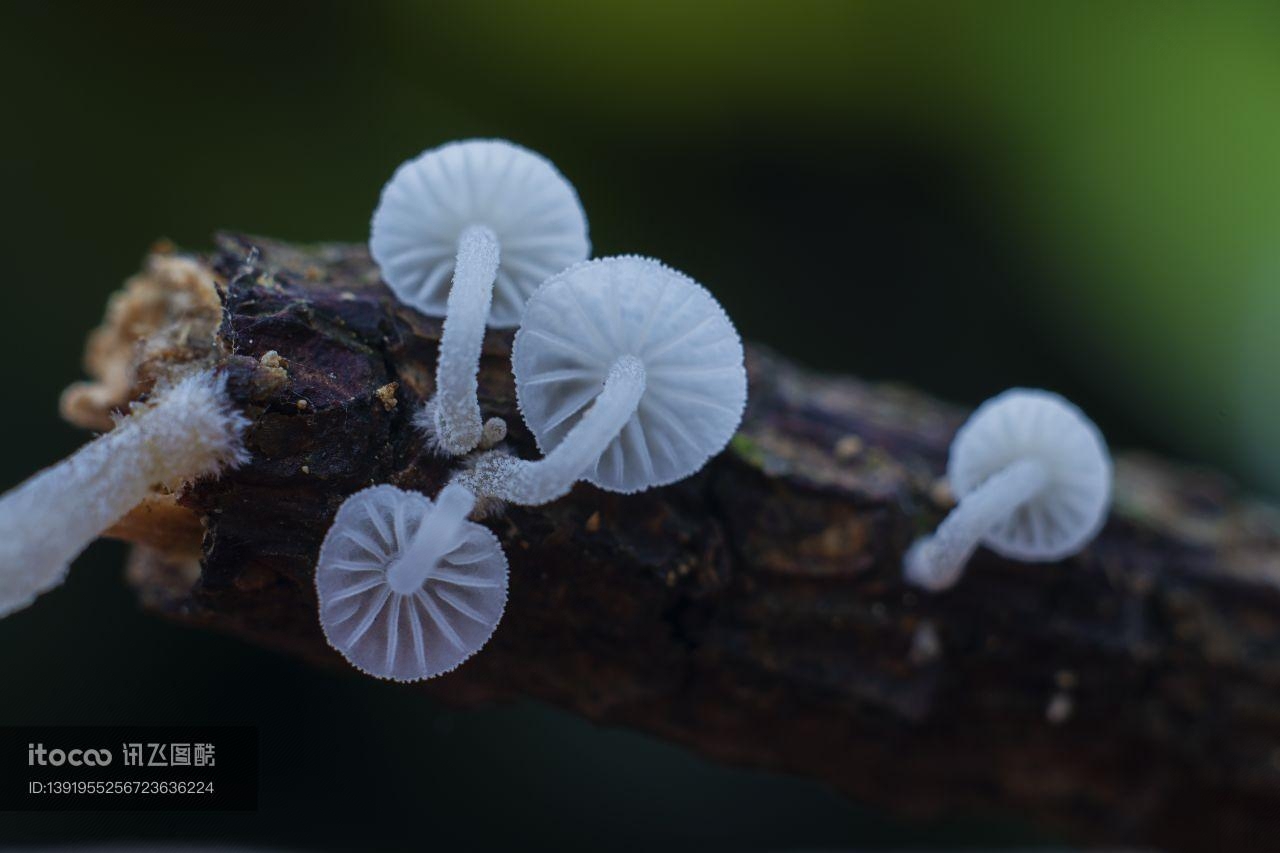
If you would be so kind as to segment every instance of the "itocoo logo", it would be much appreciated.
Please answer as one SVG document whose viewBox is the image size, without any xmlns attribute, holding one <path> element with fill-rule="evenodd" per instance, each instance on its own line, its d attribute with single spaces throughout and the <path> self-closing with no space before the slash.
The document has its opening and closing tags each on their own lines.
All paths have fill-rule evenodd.
<svg viewBox="0 0 1280 853">
<path fill-rule="evenodd" d="M 109 749 L 73 749 L 69 750 L 55 749 L 47 750 L 42 743 L 34 744 L 29 743 L 28 750 L 29 766 L 106 766 L 112 762 L 112 755 Z"/>
</svg>

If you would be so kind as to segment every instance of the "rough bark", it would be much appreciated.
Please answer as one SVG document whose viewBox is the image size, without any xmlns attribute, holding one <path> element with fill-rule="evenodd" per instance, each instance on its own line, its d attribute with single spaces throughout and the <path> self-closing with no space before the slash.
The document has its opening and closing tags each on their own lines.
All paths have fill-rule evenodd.
<svg viewBox="0 0 1280 853">
<path fill-rule="evenodd" d="M 496 637 L 474 660 L 425 688 L 459 704 L 534 696 L 601 722 L 636 727 L 720 760 L 820 778 L 861 801 L 920 816 L 962 811 L 1019 813 L 1083 840 L 1151 844 L 1173 849 L 1264 845 L 1280 820 L 1280 512 L 1238 497 L 1226 479 L 1133 453 L 1118 456 L 1115 510 L 1101 537 L 1083 555 L 1059 565 L 1019 565 L 980 551 L 957 589 L 935 597 L 903 586 L 899 558 L 914 536 L 935 526 L 950 500 L 940 479 L 950 438 L 964 413 L 908 389 L 809 373 L 761 347 L 748 347 L 751 402 L 739 435 L 703 472 L 678 485 L 629 497 L 582 486 L 550 507 L 508 509 L 485 521 L 501 537 L 511 562 L 510 603 Z M 431 391 L 439 323 L 396 304 L 360 246 L 301 247 L 226 235 L 208 258 L 188 259 L 162 250 L 116 302 L 88 363 L 98 381 L 69 390 L 63 412 L 90 427 L 168 374 L 214 362 L 229 372 L 231 392 L 253 421 L 247 441 L 253 462 L 219 479 L 150 502 L 114 532 L 137 543 L 128 574 L 147 605 L 183 622 L 223 629 L 342 669 L 318 629 L 312 574 L 319 543 L 345 495 L 383 481 L 433 494 L 452 464 L 432 454 L 410 420 Z M 483 411 L 506 417 L 517 453 L 537 455 L 516 411 L 509 369 L 510 334 L 489 333 L 480 377 Z"/>
</svg>

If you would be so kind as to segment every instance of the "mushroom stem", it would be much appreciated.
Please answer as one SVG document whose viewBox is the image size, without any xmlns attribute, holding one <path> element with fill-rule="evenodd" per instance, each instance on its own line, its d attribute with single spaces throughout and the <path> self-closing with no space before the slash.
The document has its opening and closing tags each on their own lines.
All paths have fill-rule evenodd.
<svg viewBox="0 0 1280 853">
<path fill-rule="evenodd" d="M 645 390 L 646 371 L 643 362 L 635 356 L 625 355 L 615 361 L 606 377 L 602 390 L 590 407 L 551 452 L 539 461 L 520 460 L 500 453 L 490 452 L 479 457 L 471 469 L 460 474 L 457 479 L 480 495 L 523 505 L 541 505 L 562 497 L 597 461 L 634 415 Z"/>
<path fill-rule="evenodd" d="M 119 421 L 114 429 L 91 442 L 60 463 L 41 472 L 0 497 L 0 618 L 30 605 L 38 595 L 62 583 L 72 561 L 103 532 L 149 496 L 156 485 L 170 488 L 239 463 L 245 458 L 240 436 L 248 421 L 231 407 L 225 391 L 225 377 L 206 371 L 189 376 Z"/>
<path fill-rule="evenodd" d="M 961 500 L 933 535 L 924 537 L 911 546 L 904 558 L 905 575 L 908 581 L 923 588 L 935 591 L 947 589 L 956 583 L 969 559 L 987 533 L 1041 491 L 1048 484 L 1048 471 L 1042 462 L 1034 459 L 1020 459 L 997 472 Z"/>
<path fill-rule="evenodd" d="M 476 502 L 476 497 L 468 488 L 452 483 L 445 486 L 435 500 L 434 510 L 423 519 L 413 538 L 397 559 L 387 569 L 387 582 L 392 591 L 401 595 L 409 595 L 417 591 L 437 568 L 441 559 L 460 542 L 458 532 L 465 523 Z"/>
<path fill-rule="evenodd" d="M 483 438 L 483 426 L 477 392 L 479 362 L 499 264 L 500 250 L 498 239 L 492 230 L 482 225 L 470 225 L 459 236 L 452 286 L 447 301 L 447 313 L 442 334 L 437 365 L 434 416 L 435 437 L 439 447 L 450 455 L 461 455 L 474 449 Z"/>
</svg>

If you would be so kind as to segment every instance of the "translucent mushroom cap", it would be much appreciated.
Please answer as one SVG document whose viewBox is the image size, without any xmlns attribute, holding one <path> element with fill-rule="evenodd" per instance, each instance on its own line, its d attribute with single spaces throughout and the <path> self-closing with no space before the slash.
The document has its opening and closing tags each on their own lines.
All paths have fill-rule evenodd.
<svg viewBox="0 0 1280 853">
<path fill-rule="evenodd" d="M 513 367 L 520 410 L 544 454 L 555 448 L 599 393 L 610 368 L 622 355 L 635 355 L 645 366 L 645 389 L 636 413 L 583 478 L 601 488 L 618 492 L 633 492 L 677 481 L 697 471 L 727 444 L 741 422 L 747 391 L 743 346 L 730 320 L 713 296 L 690 278 L 652 259 L 628 256 L 592 260 L 568 269 L 546 282 L 530 300 L 513 348 Z"/>
<path fill-rule="evenodd" d="M 963 498 L 996 472 L 1023 458 L 1041 461 L 1048 473 L 1048 486 L 983 537 L 983 543 L 1003 556 L 1023 561 L 1055 561 L 1076 553 L 1095 537 L 1104 522 L 1110 503 L 1113 464 L 1099 429 L 1074 405 L 1052 392 L 1029 389 L 1010 389 L 982 404 L 958 432 L 952 444 L 948 464 L 948 479 L 957 498 Z"/>
<path fill-rule="evenodd" d="M 526 300 L 547 277 L 588 257 L 590 250 L 585 215 L 574 188 L 544 156 L 503 140 L 470 140 L 444 144 L 402 164 L 384 188 L 371 225 L 370 251 L 388 285 L 402 302 L 428 315 L 444 318 L 460 234 L 471 224 L 488 227 L 499 240 L 500 259 L 488 324 L 499 329 L 519 326 Z"/>
<path fill-rule="evenodd" d="M 407 545 L 435 505 L 426 496 L 381 484 L 353 494 L 342 504 L 321 548 L 316 574 L 321 624 L 328 642 L 362 672 L 403 682 L 430 678 L 454 669 L 486 644 L 501 618 L 507 598 L 508 563 L 496 537 L 484 527 L 464 520 L 449 532 L 440 564 L 413 593 L 401 594 L 393 590 L 386 571 Z"/>
</svg>

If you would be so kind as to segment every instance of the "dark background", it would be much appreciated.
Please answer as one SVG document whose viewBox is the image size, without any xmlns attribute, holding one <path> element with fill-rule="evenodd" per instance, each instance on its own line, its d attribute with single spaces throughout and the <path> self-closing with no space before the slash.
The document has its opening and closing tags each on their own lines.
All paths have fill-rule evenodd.
<svg viewBox="0 0 1280 853">
<path fill-rule="evenodd" d="M 199 250 L 219 227 L 297 240 L 364 240 L 379 188 L 400 161 L 450 138 L 504 136 L 547 154 L 576 185 L 588 214 L 596 254 L 652 253 L 715 291 L 744 334 L 818 368 L 910 383 L 970 405 L 1013 384 L 1055 388 L 1081 404 L 1117 447 L 1136 445 L 1227 468 L 1254 490 L 1280 492 L 1276 239 L 1280 199 L 1280 16 L 1267 4 L 672 2 L 555 3 L 6 3 L 0 11 L 0 168 L 3 178 L 0 489 L 69 453 L 86 437 L 56 418 L 58 392 L 77 377 L 84 335 L 156 237 Z M 120 578 L 124 547 L 99 542 L 77 562 L 68 585 L 0 624 L 0 723 L 255 723 L 262 733 L 262 801 L 257 815 L 0 815 L 0 842 L 165 838 L 229 840 L 303 848 L 384 846 L 759 849 L 1052 843 L 1010 815 L 926 825 L 900 823 L 806 782 L 713 766 L 679 749 L 530 704 L 458 714 L 401 687 L 311 669 L 232 640 L 171 627 L 141 613 Z"/>
</svg>

